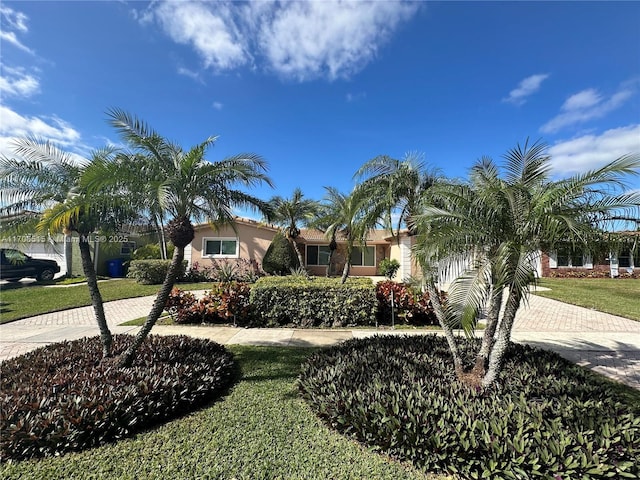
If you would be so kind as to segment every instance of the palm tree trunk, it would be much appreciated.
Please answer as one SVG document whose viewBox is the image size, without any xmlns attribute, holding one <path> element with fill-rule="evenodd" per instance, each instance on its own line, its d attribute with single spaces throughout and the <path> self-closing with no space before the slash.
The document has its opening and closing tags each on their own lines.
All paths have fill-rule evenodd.
<svg viewBox="0 0 640 480">
<path fill-rule="evenodd" d="M 297 257 L 299 263 L 299 267 L 305 268 L 304 267 L 304 263 L 300 250 L 296 241 L 295 238 L 290 237 L 289 240 L 291 242 Z"/>
<path fill-rule="evenodd" d="M 162 218 L 160 218 L 159 229 L 160 236 L 161 254 L 161 259 L 166 260 L 168 256 L 167 243 L 165 232 L 164 224 L 163 223 Z"/>
<path fill-rule="evenodd" d="M 184 255 L 184 247 L 175 246 L 174 254 L 161 288 L 157 295 L 151 310 L 146 320 L 141 329 L 138 333 L 133 343 L 122 356 L 118 363 L 120 367 L 130 367 L 135 357 L 136 352 L 142 344 L 159 318 L 163 311 L 170 293 L 179 275 Z"/>
<path fill-rule="evenodd" d="M 72 232 L 65 231 L 64 236 L 64 251 L 66 274 L 64 275 L 68 278 L 72 276 L 72 243 L 73 241 Z"/>
<path fill-rule="evenodd" d="M 88 234 L 79 233 L 79 247 L 81 256 L 83 271 L 86 278 L 89 291 L 97 323 L 99 328 L 103 351 L 103 357 L 107 357 L 111 356 L 111 349 L 113 341 L 111 332 L 108 327 L 104 310 L 103 302 L 97 281 L 97 276 L 91 256 L 90 246 L 88 240 Z"/>
<path fill-rule="evenodd" d="M 330 277 L 331 273 L 331 265 L 334 253 L 334 249 L 330 249 L 330 253 L 328 259 L 328 263 L 326 269 L 326 277 Z"/>
<path fill-rule="evenodd" d="M 493 343 L 495 334 L 498 324 L 499 316 L 502 304 L 504 288 L 494 288 L 491 298 L 487 316 L 487 321 L 483 335 L 481 347 L 477 356 L 473 372 L 480 378 L 484 377 L 488 365 L 489 357 Z"/>
<path fill-rule="evenodd" d="M 341 279 L 341 284 L 347 283 L 346 282 L 346 281 L 349 275 L 351 265 L 350 262 L 350 258 L 347 258 L 345 262 Z"/>
<path fill-rule="evenodd" d="M 441 304 L 438 290 L 436 288 L 432 280 L 427 280 L 426 285 L 430 300 L 439 323 L 442 328 L 453 358 L 454 364 L 454 368 L 456 375 L 459 380 L 463 380 L 463 368 L 462 361 L 452 328 L 451 328 Z"/>
<path fill-rule="evenodd" d="M 510 341 L 511 333 L 516 313 L 520 305 L 522 295 L 521 291 L 512 285 L 509 289 L 507 301 L 502 319 L 498 328 L 498 334 L 493 347 L 489 356 L 488 369 L 486 374 L 482 381 L 482 385 L 486 387 L 490 386 L 497 378 L 501 370 L 504 354 Z"/>
</svg>

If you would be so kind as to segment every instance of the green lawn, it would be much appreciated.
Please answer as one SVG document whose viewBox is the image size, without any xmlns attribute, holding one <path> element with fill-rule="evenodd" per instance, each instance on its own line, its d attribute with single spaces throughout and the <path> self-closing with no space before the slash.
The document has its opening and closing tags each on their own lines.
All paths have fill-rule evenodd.
<svg viewBox="0 0 640 480">
<path fill-rule="evenodd" d="M 564 302 L 640 321 L 640 280 L 634 279 L 616 279 L 606 278 L 600 279 L 544 278 L 539 281 L 540 286 L 550 288 L 550 291 L 537 291 L 535 294 Z"/>
<path fill-rule="evenodd" d="M 232 479 L 441 479 L 450 477 L 422 474 L 410 466 L 394 462 L 359 445 L 322 425 L 298 395 L 295 382 L 301 364 L 312 349 L 234 346 L 230 348 L 238 358 L 244 377 L 224 398 L 208 407 L 130 439 L 87 451 L 63 456 L 0 466 L 0 479 L 60 479 L 77 478 L 118 479 L 157 478 L 180 479 L 209 478 Z"/>
<path fill-rule="evenodd" d="M 91 305 L 89 293 L 87 286 L 83 285 L 64 287 L 54 287 L 35 284 L 5 284 L 0 287 L 0 324 L 23 318 L 45 313 L 63 310 L 76 307 Z M 123 279 L 98 283 L 104 302 L 108 301 L 156 294 L 160 287 L 159 285 L 140 285 L 135 280 Z M 202 290 L 210 287 L 210 283 L 188 283 L 179 285 L 181 289 Z"/>
</svg>

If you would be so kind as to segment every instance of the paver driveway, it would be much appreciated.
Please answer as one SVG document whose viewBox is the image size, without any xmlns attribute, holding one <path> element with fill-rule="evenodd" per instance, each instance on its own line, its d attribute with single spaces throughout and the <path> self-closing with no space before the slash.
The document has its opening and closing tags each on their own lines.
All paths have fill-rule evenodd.
<svg viewBox="0 0 640 480">
<path fill-rule="evenodd" d="M 554 350 L 566 358 L 636 388 L 640 389 L 640 323 L 620 317 L 595 311 L 532 295 L 527 306 L 523 306 L 518 312 L 512 337 L 515 341 Z M 0 360 L 15 356 L 52 342 L 75 339 L 98 334 L 91 306 L 41 315 L 13 322 L 0 326 Z M 362 337 L 380 333 L 373 330 L 339 330 L 243 329 L 227 327 L 174 326 L 154 326 L 153 334 L 184 334 L 211 339 L 224 344 L 235 344 L 308 346 L 327 345 L 354 337 Z M 138 327 L 125 327 L 118 325 L 125 321 L 145 316 L 152 305 L 153 297 L 142 297 L 105 303 L 105 310 L 109 325 L 114 333 L 135 333 Z M 382 333 L 403 334 L 408 330 L 386 331 Z"/>
</svg>

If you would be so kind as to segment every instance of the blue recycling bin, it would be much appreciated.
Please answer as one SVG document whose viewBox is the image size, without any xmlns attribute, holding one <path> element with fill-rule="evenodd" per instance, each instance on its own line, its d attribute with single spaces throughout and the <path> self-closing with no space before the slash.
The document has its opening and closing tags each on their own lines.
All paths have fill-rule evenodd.
<svg viewBox="0 0 640 480">
<path fill-rule="evenodd" d="M 114 259 L 107 261 L 107 268 L 109 276 L 113 278 L 119 278 L 123 277 L 123 259 Z"/>
</svg>

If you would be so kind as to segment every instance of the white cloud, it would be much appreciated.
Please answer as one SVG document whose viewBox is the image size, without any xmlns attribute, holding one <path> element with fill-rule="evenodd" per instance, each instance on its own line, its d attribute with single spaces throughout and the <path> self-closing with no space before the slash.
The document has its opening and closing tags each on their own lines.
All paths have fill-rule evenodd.
<svg viewBox="0 0 640 480">
<path fill-rule="evenodd" d="M 0 6 L 0 40 L 10 43 L 16 47 L 31 54 L 34 54 L 33 50 L 28 47 L 21 42 L 16 34 L 16 31 L 23 34 L 28 32 L 27 23 L 28 17 L 23 13 L 6 6 Z"/>
<path fill-rule="evenodd" d="M 215 101 L 212 103 L 212 107 L 217 110 L 222 110 L 223 106 L 223 104 L 221 102 Z"/>
<path fill-rule="evenodd" d="M 174 41 L 191 46 L 203 60 L 204 66 L 218 72 L 227 71 L 246 66 L 254 67 L 256 62 L 263 68 L 283 77 L 301 81 L 322 77 L 332 79 L 349 77 L 359 71 L 374 58 L 379 48 L 391 35 L 401 22 L 408 20 L 421 6 L 416 2 L 369 2 L 342 0 L 325 1 L 285 2 L 265 1 L 245 3 L 225 2 L 206 3 L 188 2 L 153 2 L 148 10 L 133 15 L 146 25 L 153 17 Z"/>
<path fill-rule="evenodd" d="M 549 153 L 552 157 L 553 170 L 558 174 L 570 174 L 583 172 L 600 167 L 609 162 L 624 155 L 632 153 L 640 153 L 640 124 L 637 124 L 608 130 L 599 135 L 585 135 L 568 140 L 559 141 L 549 148 Z"/>
<path fill-rule="evenodd" d="M 31 74 L 26 73 L 25 69 L 20 67 L 16 68 L 10 67 L 0 64 L 0 70 L 2 71 L 2 75 L 0 75 L 0 91 L 3 95 L 8 96 L 22 97 L 24 98 L 29 97 L 39 92 L 40 88 L 39 80 Z"/>
<path fill-rule="evenodd" d="M 204 84 L 204 82 L 199 72 L 196 72 L 189 69 L 183 67 L 179 67 L 177 71 L 180 75 L 186 76 L 190 78 L 199 83 Z"/>
<path fill-rule="evenodd" d="M 182 44 L 192 45 L 204 61 L 205 67 L 210 67 L 216 70 L 225 70 L 235 68 L 246 63 L 249 58 L 242 38 L 231 15 L 230 6 L 222 3 L 209 4 L 190 2 L 162 2 L 152 6 L 154 10 L 154 15 L 169 36 L 175 41 Z"/>
<path fill-rule="evenodd" d="M 276 10 L 271 20 L 262 24 L 258 37 L 259 45 L 271 68 L 281 75 L 302 80 L 324 76 L 333 79 L 350 76 L 359 71 L 374 58 L 379 46 L 388 39 L 399 23 L 411 17 L 417 11 L 417 3 L 383 2 L 355 2 L 345 1 L 327 2 L 313 1 L 287 3 L 281 8 Z"/>
<path fill-rule="evenodd" d="M 635 88 L 633 82 L 627 82 L 614 94 L 607 98 L 595 89 L 586 89 L 570 96 L 564 103 L 561 108 L 561 112 L 541 127 L 540 131 L 544 133 L 554 133 L 566 127 L 587 122 L 591 120 L 603 117 L 612 111 L 620 107 L 630 98 L 635 94 Z"/>
<path fill-rule="evenodd" d="M 3 105 L 0 105 L 0 136 L 6 139 L 10 138 L 30 136 L 41 137 L 52 141 L 62 146 L 72 146 L 77 147 L 81 134 L 68 123 L 57 117 L 40 117 L 34 116 L 28 117 L 20 114 Z"/>
<path fill-rule="evenodd" d="M 25 14 L 21 12 L 17 12 L 11 8 L 6 6 L 0 6 L 0 14 L 3 20 L 7 25 L 13 29 L 17 30 L 24 33 L 28 32 L 28 29 L 26 25 L 28 18 Z"/>
<path fill-rule="evenodd" d="M 354 102 L 365 99 L 366 97 L 366 92 L 358 92 L 356 93 L 347 93 L 345 97 L 348 103 Z"/>
<path fill-rule="evenodd" d="M 522 80 L 515 89 L 511 90 L 508 96 L 502 99 L 503 102 L 511 103 L 515 105 L 521 105 L 525 103 L 527 98 L 528 97 L 538 91 L 543 81 L 549 77 L 549 74 L 534 74 Z"/>
</svg>

